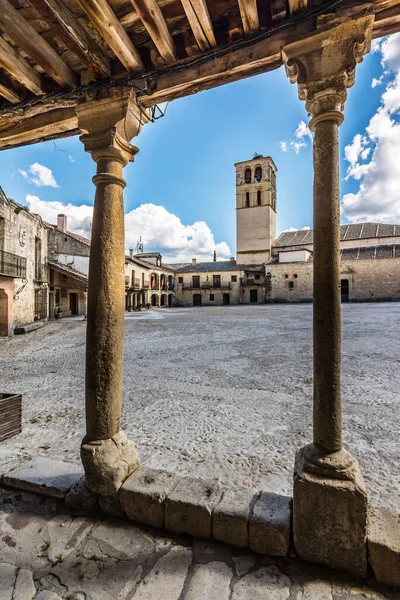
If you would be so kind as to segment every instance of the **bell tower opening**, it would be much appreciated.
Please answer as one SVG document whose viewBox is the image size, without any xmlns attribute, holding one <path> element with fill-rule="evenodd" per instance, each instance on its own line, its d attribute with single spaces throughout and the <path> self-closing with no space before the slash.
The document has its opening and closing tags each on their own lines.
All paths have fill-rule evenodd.
<svg viewBox="0 0 400 600">
<path fill-rule="evenodd" d="M 265 157 L 257 153 L 251 160 L 236 163 L 236 203 L 237 225 L 237 263 L 242 264 L 261 264 L 266 262 L 270 259 L 271 251 L 271 246 L 276 237 L 276 176 L 277 168 L 271 157 Z"/>
</svg>

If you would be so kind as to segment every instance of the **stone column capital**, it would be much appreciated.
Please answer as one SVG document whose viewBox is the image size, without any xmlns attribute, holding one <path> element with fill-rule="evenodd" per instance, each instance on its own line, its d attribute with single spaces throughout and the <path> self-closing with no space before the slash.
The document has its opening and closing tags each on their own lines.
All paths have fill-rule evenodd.
<svg viewBox="0 0 400 600">
<path fill-rule="evenodd" d="M 282 51 L 282 57 L 287 75 L 292 83 L 297 83 L 299 98 L 305 101 L 308 114 L 311 118 L 310 129 L 314 130 L 317 123 L 326 120 L 335 120 L 339 126 L 343 121 L 343 114 L 344 106 L 347 96 L 347 91 L 355 82 L 356 65 L 362 61 L 364 55 L 369 51 L 372 37 L 373 14 L 364 14 L 358 18 L 346 21 L 341 20 L 337 21 L 332 15 L 323 15 L 317 19 L 317 32 L 310 40 L 301 40 L 285 46 Z"/>
<path fill-rule="evenodd" d="M 83 133 L 80 138 L 87 152 L 90 152 L 96 163 L 101 158 L 117 159 L 125 166 L 128 162 L 133 161 L 135 154 L 139 151 L 136 147 L 130 144 L 130 140 L 139 134 L 143 126 L 151 120 L 149 113 L 139 105 L 132 89 L 124 87 L 109 90 L 95 100 L 91 99 L 77 106 L 76 111 L 79 127 Z"/>
</svg>

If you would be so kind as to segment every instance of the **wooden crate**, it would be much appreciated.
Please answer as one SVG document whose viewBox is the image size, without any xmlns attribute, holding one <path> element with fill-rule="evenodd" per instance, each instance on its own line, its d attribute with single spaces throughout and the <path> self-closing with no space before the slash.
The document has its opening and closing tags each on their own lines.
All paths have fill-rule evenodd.
<svg viewBox="0 0 400 600">
<path fill-rule="evenodd" d="M 13 436 L 21 432 L 22 400 L 22 396 L 8 393 L 3 393 L 0 397 L 0 442 Z"/>
</svg>

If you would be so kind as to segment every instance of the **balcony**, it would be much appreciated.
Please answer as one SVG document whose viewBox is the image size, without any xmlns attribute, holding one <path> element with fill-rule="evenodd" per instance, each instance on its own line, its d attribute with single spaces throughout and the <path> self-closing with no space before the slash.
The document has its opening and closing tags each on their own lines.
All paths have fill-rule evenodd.
<svg viewBox="0 0 400 600">
<path fill-rule="evenodd" d="M 130 278 L 129 276 L 125 276 L 125 288 L 129 288 L 130 286 Z"/>
<path fill-rule="evenodd" d="M 255 286 L 261 286 L 265 285 L 265 278 L 263 277 L 259 279 L 255 279 L 250 277 L 245 279 L 242 278 L 240 282 L 241 287 L 245 287 L 250 286 L 254 287 Z"/>
<path fill-rule="evenodd" d="M 26 266 L 27 262 L 26 258 L 22 257 L 0 250 L 0 275 L 3 275 L 18 278 L 26 278 Z"/>
<path fill-rule="evenodd" d="M 230 290 L 231 288 L 231 283 L 229 282 L 221 282 L 217 284 L 215 284 L 212 282 L 208 282 L 206 283 L 204 282 L 197 286 L 192 285 L 194 284 L 179 284 L 180 288 L 184 290 L 211 290 L 211 289 L 215 290 L 219 289 L 226 290 Z"/>
<path fill-rule="evenodd" d="M 142 289 L 149 289 L 150 287 L 150 282 L 148 281 L 144 281 L 142 285 Z"/>
<path fill-rule="evenodd" d="M 141 289 L 140 280 L 139 278 L 135 278 L 132 282 L 132 285 L 133 289 L 139 290 Z"/>
</svg>

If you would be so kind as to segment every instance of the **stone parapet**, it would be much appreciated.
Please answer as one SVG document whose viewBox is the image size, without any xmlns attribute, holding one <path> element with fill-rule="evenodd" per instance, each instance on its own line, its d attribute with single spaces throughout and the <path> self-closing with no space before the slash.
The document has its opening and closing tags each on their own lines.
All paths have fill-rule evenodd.
<svg viewBox="0 0 400 600">
<path fill-rule="evenodd" d="M 133 521 L 199 537 L 211 538 L 240 547 L 248 547 L 258 553 L 273 556 L 286 556 L 293 553 L 292 526 L 292 498 L 271 493 L 255 491 L 249 488 L 222 488 L 213 482 L 196 479 L 142 466 L 127 479 L 117 494 L 100 497 L 87 489 L 81 468 L 74 464 L 42 458 L 38 458 L 20 467 L 10 464 L 0 471 L 0 483 L 5 487 L 22 490 L 63 499 L 68 507 L 88 512 L 99 509 L 108 515 L 127 517 Z M 398 514 L 387 509 L 370 509 L 368 531 L 368 560 L 377 581 L 400 587 L 399 573 L 400 569 L 400 522 Z M 364 555 L 359 557 L 360 562 L 364 560 Z"/>
</svg>

